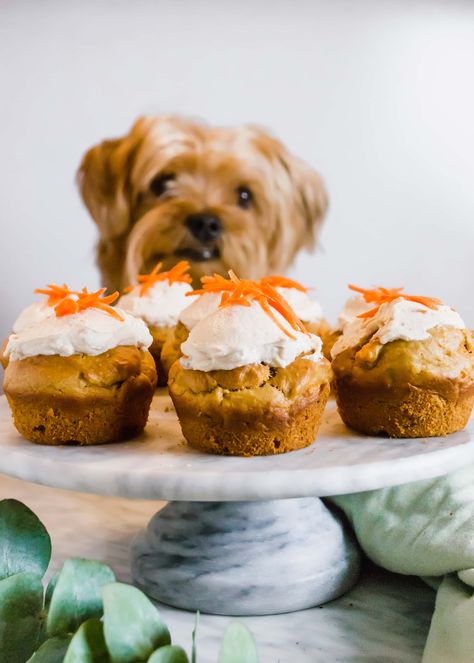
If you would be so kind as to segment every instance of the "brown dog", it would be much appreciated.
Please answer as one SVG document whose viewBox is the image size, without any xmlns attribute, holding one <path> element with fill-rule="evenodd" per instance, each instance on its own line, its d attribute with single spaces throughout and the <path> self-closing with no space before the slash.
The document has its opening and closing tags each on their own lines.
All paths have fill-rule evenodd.
<svg viewBox="0 0 474 663">
<path fill-rule="evenodd" d="M 133 282 L 138 271 L 147 271 L 159 260 L 168 268 L 181 259 L 189 260 L 194 281 L 203 275 L 215 272 L 225 274 L 231 268 L 241 277 L 258 278 L 269 273 L 284 273 L 300 248 L 313 246 L 327 207 L 326 191 L 320 176 L 304 162 L 289 153 L 281 143 L 258 127 L 212 128 L 174 116 L 140 117 L 125 137 L 102 142 L 87 152 L 78 170 L 78 181 L 83 200 L 99 229 L 98 260 L 104 285 L 111 289 L 120 289 Z"/>
</svg>

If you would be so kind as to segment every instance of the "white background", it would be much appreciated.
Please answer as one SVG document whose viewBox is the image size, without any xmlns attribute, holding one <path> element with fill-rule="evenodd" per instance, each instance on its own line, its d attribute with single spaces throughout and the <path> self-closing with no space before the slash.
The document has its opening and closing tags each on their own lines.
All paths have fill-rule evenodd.
<svg viewBox="0 0 474 663">
<path fill-rule="evenodd" d="M 331 208 L 322 237 L 324 252 L 301 256 L 292 272 L 306 284 L 315 286 L 331 320 L 345 299 L 348 280 L 363 285 L 405 286 L 416 293 L 438 296 L 458 308 L 468 324 L 474 325 L 472 298 L 474 221 L 474 3 L 466 1 L 364 0 L 287 1 L 241 0 L 90 2 L 0 0 L 0 238 L 0 333 L 4 337 L 18 311 L 32 300 L 32 290 L 52 280 L 93 286 L 99 283 L 94 261 L 95 229 L 75 191 L 74 174 L 84 150 L 101 139 L 124 133 L 139 113 L 179 112 L 218 124 L 256 122 L 271 128 L 292 150 L 323 172 L 330 193 Z"/>
</svg>

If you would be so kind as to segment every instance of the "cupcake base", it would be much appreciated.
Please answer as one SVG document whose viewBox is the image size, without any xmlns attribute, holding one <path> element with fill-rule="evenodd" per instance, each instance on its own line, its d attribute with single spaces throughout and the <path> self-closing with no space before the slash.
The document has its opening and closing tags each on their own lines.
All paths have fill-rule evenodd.
<svg viewBox="0 0 474 663">
<path fill-rule="evenodd" d="M 340 415 L 346 425 L 359 432 L 370 435 L 383 435 L 394 438 L 407 438 L 430 437 L 446 435 L 464 429 L 469 419 L 474 403 L 474 389 L 460 391 L 456 399 L 449 399 L 434 391 L 411 385 L 401 389 L 383 387 L 377 388 L 357 385 L 353 382 L 339 379 L 336 383 L 336 399 Z"/>
<path fill-rule="evenodd" d="M 305 447 L 314 442 L 329 395 L 330 365 L 324 358 L 316 362 L 301 356 L 284 368 L 272 368 L 263 364 L 249 364 L 235 369 L 206 372 L 184 369 L 179 361 L 172 365 L 169 381 L 169 389 L 185 438 L 191 446 L 209 453 L 225 455 L 250 456 L 279 454 Z"/>
<path fill-rule="evenodd" d="M 145 426 L 156 385 L 156 374 L 153 360 L 149 352 L 142 352 L 132 347 L 119 347 L 97 356 L 75 355 L 69 357 L 51 356 L 36 356 L 9 363 L 5 373 L 5 391 L 17 431 L 27 439 L 38 444 L 55 445 L 72 443 L 87 445 L 125 440 L 141 432 Z"/>
<path fill-rule="evenodd" d="M 219 414 L 204 414 L 187 405 L 183 407 L 175 401 L 175 405 L 184 436 L 190 445 L 198 449 L 212 454 L 246 456 L 269 455 L 284 453 L 303 448 L 314 442 L 329 395 L 329 384 L 323 384 L 319 389 L 314 399 L 306 403 L 298 410 L 294 409 L 288 413 L 281 414 L 277 411 L 264 423 L 253 417 L 240 418 L 237 414 L 234 420 L 224 427 Z"/>
</svg>

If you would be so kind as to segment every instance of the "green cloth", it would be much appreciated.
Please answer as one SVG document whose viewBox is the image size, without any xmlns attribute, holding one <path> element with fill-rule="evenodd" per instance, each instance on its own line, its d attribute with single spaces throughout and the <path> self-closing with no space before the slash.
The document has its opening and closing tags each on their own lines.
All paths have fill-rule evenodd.
<svg viewBox="0 0 474 663">
<path fill-rule="evenodd" d="M 352 525 L 360 545 L 370 559 L 380 566 L 397 573 L 423 576 L 433 586 L 439 586 L 434 612 L 423 658 L 423 663 L 474 663 L 474 465 L 440 478 L 427 480 L 396 487 L 329 498 L 332 502 L 344 511 Z"/>
</svg>

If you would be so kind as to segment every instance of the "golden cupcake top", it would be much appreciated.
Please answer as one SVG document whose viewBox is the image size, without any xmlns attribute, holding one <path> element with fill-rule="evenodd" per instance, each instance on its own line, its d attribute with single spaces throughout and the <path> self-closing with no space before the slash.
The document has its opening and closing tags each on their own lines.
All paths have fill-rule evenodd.
<svg viewBox="0 0 474 663">
<path fill-rule="evenodd" d="M 120 306 L 132 314 L 145 320 L 149 325 L 157 327 L 169 327 L 177 324 L 181 311 L 190 303 L 186 298 L 187 293 L 192 292 L 191 279 L 189 272 L 190 266 L 187 261 L 180 261 L 171 270 L 161 271 L 162 263 L 158 263 L 149 274 L 138 274 L 136 278 L 137 283 L 125 289 L 125 293 L 119 300 Z"/>
<path fill-rule="evenodd" d="M 353 316 L 349 316 L 343 328 L 343 332 L 334 345 L 331 352 L 333 357 L 347 349 L 355 346 L 365 339 L 370 338 L 383 345 L 396 340 L 417 341 L 428 339 L 430 330 L 439 327 L 452 327 L 458 329 L 464 329 L 465 325 L 458 313 L 452 308 L 443 304 L 439 299 L 427 296 L 413 295 L 405 293 L 403 288 L 387 288 L 379 286 L 371 289 L 366 289 L 350 284 L 349 289 L 358 293 L 362 304 L 358 307 L 353 305 Z"/>
</svg>

